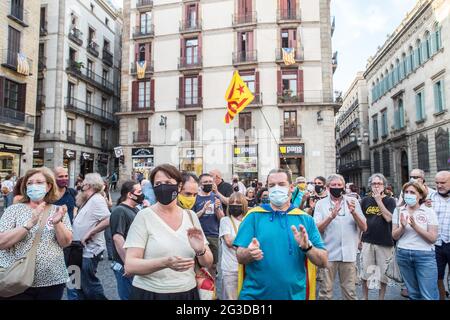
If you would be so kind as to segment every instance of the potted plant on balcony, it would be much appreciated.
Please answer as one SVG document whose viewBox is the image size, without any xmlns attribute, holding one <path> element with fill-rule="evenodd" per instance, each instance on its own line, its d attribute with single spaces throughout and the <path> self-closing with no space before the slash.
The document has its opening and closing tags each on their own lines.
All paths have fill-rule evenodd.
<svg viewBox="0 0 450 320">
<path fill-rule="evenodd" d="M 81 62 L 73 61 L 73 65 L 77 72 L 81 72 L 81 68 L 84 68 L 84 62 L 80 61 Z"/>
</svg>

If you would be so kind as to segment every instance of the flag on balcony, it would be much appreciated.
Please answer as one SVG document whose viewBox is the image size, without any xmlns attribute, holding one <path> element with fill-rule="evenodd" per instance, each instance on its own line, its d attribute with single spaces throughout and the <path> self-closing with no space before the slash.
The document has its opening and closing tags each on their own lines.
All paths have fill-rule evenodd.
<svg viewBox="0 0 450 320">
<path fill-rule="evenodd" d="M 24 75 L 29 75 L 29 65 L 27 59 L 27 58 L 24 54 L 19 52 L 18 54 L 17 52 L 17 72 Z"/>
<path fill-rule="evenodd" d="M 286 66 L 291 65 L 296 63 L 295 60 L 295 49 L 293 48 L 282 48 L 282 50 L 283 60 Z"/>
<path fill-rule="evenodd" d="M 145 61 L 140 61 L 136 62 L 137 76 L 138 79 L 141 79 L 145 78 L 146 69 L 147 63 L 147 61 L 143 60 Z"/>
<path fill-rule="evenodd" d="M 228 103 L 227 108 L 227 113 L 224 120 L 226 124 L 229 124 L 234 118 L 239 113 L 246 108 L 246 106 L 252 102 L 254 98 L 254 96 L 247 86 L 243 81 L 239 75 L 238 71 L 235 71 L 231 82 L 226 92 L 225 98 Z"/>
</svg>

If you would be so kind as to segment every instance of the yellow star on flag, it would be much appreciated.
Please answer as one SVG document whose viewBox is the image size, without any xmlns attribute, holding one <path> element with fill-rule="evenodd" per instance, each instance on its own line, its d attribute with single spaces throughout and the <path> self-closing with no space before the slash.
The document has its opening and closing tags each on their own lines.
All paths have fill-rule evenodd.
<svg viewBox="0 0 450 320">
<path fill-rule="evenodd" d="M 227 113 L 224 120 L 227 125 L 234 119 L 235 115 L 239 114 L 243 110 L 254 100 L 254 96 L 247 86 L 243 81 L 239 75 L 238 71 L 235 71 L 231 82 L 226 92 L 225 99 L 228 103 L 227 106 Z"/>
</svg>

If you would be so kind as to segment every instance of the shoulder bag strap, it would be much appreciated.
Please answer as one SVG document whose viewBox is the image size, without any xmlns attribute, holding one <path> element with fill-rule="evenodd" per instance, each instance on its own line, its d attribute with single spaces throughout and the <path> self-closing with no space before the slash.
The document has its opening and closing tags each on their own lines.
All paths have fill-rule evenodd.
<svg viewBox="0 0 450 320">
<path fill-rule="evenodd" d="M 33 255 L 36 255 L 37 249 L 37 247 L 41 239 L 41 236 L 46 225 L 49 214 L 50 209 L 54 206 L 50 205 L 49 207 L 45 209 L 40 219 L 40 226 L 37 232 L 33 241 L 32 247 L 30 249 L 27 254 L 27 258 Z"/>
<path fill-rule="evenodd" d="M 233 220 L 232 216 L 229 216 L 229 218 L 232 224 L 233 228 L 235 232 L 236 235 L 237 233 L 237 228 Z"/>
<path fill-rule="evenodd" d="M 77 211 L 77 215 L 73 217 L 73 219 L 72 224 L 73 222 L 73 220 L 74 222 L 77 216 L 78 218 L 78 214 L 85 205 L 90 201 L 93 196 L 97 194 L 97 193 L 98 192 L 94 193 L 79 207 Z"/>
</svg>

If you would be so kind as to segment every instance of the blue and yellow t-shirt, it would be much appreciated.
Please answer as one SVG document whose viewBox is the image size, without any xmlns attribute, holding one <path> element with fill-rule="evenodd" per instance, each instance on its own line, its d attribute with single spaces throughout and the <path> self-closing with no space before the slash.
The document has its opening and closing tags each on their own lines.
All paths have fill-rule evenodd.
<svg viewBox="0 0 450 320">
<path fill-rule="evenodd" d="M 245 275 L 242 288 L 239 296 L 239 300 L 304 300 L 308 298 L 307 293 L 316 288 L 309 288 L 310 284 L 307 280 L 307 272 L 312 269 L 307 267 L 306 256 L 301 250 L 295 240 L 291 227 L 294 224 L 298 229 L 300 224 L 304 226 L 314 247 L 324 249 L 325 247 L 313 218 L 299 209 L 292 207 L 286 212 L 273 211 L 270 204 L 265 204 L 250 211 L 241 224 L 233 245 L 237 247 L 247 247 L 254 237 L 259 241 L 260 247 L 264 254 L 264 258 L 259 261 L 255 261 L 245 266 Z"/>
</svg>

